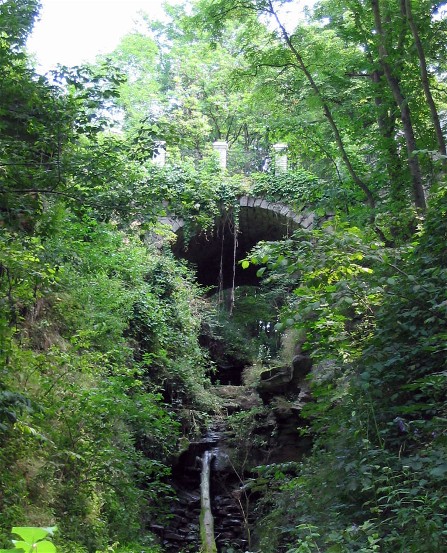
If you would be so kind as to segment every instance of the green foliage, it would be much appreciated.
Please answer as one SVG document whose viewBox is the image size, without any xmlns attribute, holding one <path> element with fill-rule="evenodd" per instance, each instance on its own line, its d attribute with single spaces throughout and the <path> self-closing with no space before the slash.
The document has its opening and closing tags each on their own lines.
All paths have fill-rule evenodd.
<svg viewBox="0 0 447 553">
<path fill-rule="evenodd" d="M 2 231 L 2 269 L 1 292 L 5 307 L 2 327 L 3 353 L 1 401 L 2 465 L 10 468 L 2 473 L 2 527 L 6 528 L 31 512 L 34 520 L 47 524 L 56 519 L 65 543 L 82 544 L 89 550 L 100 549 L 112 541 L 128 542 L 137 539 L 142 523 L 160 514 L 161 503 L 172 493 L 166 481 L 169 472 L 168 463 L 175 451 L 181 422 L 188 429 L 182 414 L 183 404 L 188 412 L 192 400 L 206 408 L 209 404 L 204 391 L 206 359 L 197 341 L 200 325 L 192 300 L 194 296 L 199 300 L 186 269 L 154 249 L 151 253 L 134 237 L 88 217 L 79 219 L 59 206 L 54 206 L 52 215 L 48 210 L 37 226 L 46 234 L 32 239 L 17 233 Z M 167 406 L 166 401 L 174 401 L 177 411 Z"/>
<path fill-rule="evenodd" d="M 37 553 L 55 553 L 56 549 L 53 543 L 48 539 L 54 535 L 56 527 L 43 528 L 31 527 L 13 527 L 11 531 L 12 534 L 21 538 L 21 541 L 12 539 L 15 548 L 11 549 L 0 549 L 0 553 Z M 154 544 L 152 536 L 147 535 L 145 539 L 138 543 L 130 543 L 123 547 L 117 542 L 105 548 L 104 553 L 113 553 L 117 552 L 126 553 L 140 552 L 149 553 L 160 553 L 160 548 Z M 59 550 L 66 551 L 85 551 L 82 547 L 78 546 L 74 548 L 68 543 L 67 543 L 56 533 L 56 538 Z"/>
<path fill-rule="evenodd" d="M 253 453 L 266 448 L 267 444 L 263 432 L 268 412 L 266 408 L 257 406 L 250 409 L 233 414 L 229 416 L 227 421 L 231 436 L 228 441 L 232 453 L 231 460 L 234 469 L 242 481 L 253 465 Z M 248 502 L 248 496 L 244 497 Z"/>
<path fill-rule="evenodd" d="M 332 552 L 437 553 L 446 549 L 446 357 L 446 185 L 431 186 L 431 207 L 425 221 L 417 219 L 412 193 L 416 165 L 424 188 L 442 181 L 444 153 L 434 130 L 436 110 L 443 106 L 445 62 L 441 59 L 445 22 L 433 16 L 434 2 L 381 2 L 383 30 L 373 12 L 374 2 L 324 0 L 318 4 L 313 24 L 302 24 L 289 35 L 276 8 L 288 2 L 200 0 L 189 19 L 183 8 L 171 9 L 177 21 L 149 25 L 151 36 L 131 35 L 112 56 L 117 67 L 103 59 L 94 67 L 60 68 L 50 82 L 33 71 L 22 49 L 38 9 L 38 1 L 0 2 L 0 168 L 0 465 L 0 510 L 1 546 L 10 547 L 10 528 L 19 523 L 41 526 L 59 523 L 58 548 L 64 552 L 158 551 L 151 539 L 140 540 L 142 531 L 163 515 L 164 500 L 170 497 L 169 467 L 182 433 L 188 434 L 215 405 L 207 389 L 210 361 L 199 345 L 203 304 L 190 272 L 167 253 L 142 244 L 140 237 L 168 212 L 185 220 L 185 235 L 212 227 L 223 211 L 236 215 L 239 194 L 255 194 L 300 208 L 311 206 L 319 216 L 336 211 L 328 228 L 301 231 L 282 243 L 259 244 L 242 266 L 257 263 L 265 284 L 256 294 L 242 297 L 232 319 L 215 317 L 210 329 L 212 344 L 229 342 L 223 355 L 269 362 L 280 332 L 289 328 L 304 338 L 302 346 L 315 362 L 310 382 L 313 400 L 303 409 L 315 441 L 311 455 L 293 467 L 273 466 L 261 470 L 250 487 L 264 495 L 256 508 L 262 553 Z M 230 416 L 241 476 L 248 463 L 254 435 L 268 416 L 267 409 L 257 408 Z M 283 175 L 245 174 L 262 167 L 272 141 L 288 141 L 290 158 L 299 169 Z M 24 550 L 55 551 L 44 533 L 15 526 Z M 228 173 L 221 173 L 208 143 L 218 139 L 229 140 L 233 154 Z M 151 162 L 155 144 L 167 139 L 171 160 L 163 169 Z M 125 111 L 125 133 L 107 133 L 116 105 Z M 407 8 L 411 7 L 429 73 L 424 81 L 423 62 Z M 254 445 L 262 449 L 267 445 L 261 436 Z M 390 62 L 394 81 L 385 73 Z M 281 321 L 271 329 L 281 309 Z"/>
<path fill-rule="evenodd" d="M 221 307 L 213 308 L 206 316 L 206 324 L 203 331 L 210 343 L 208 345 L 213 361 L 219 365 L 237 365 L 241 367 L 247 366 L 255 362 L 262 351 L 267 355 L 272 356 L 278 351 L 280 336 L 274 329 L 281 303 L 284 298 L 275 288 L 274 292 L 262 290 L 254 287 L 242 286 L 235 289 L 235 306 L 231 314 Z"/>
<path fill-rule="evenodd" d="M 20 52 L 24 45 L 26 39 L 32 30 L 36 16 L 40 7 L 40 2 L 37 0 L 27 0 L 23 1 L 7 0 L 0 5 L 0 18 L 4 23 L 2 30 L 2 38 L 9 49 L 15 53 Z"/>
<path fill-rule="evenodd" d="M 101 551 L 114 542 L 137 542 L 144 527 L 163 513 L 163 503 L 173 492 L 168 484 L 169 464 L 176 451 L 180 430 L 189 433 L 189 417 L 199 421 L 205 416 L 195 408 L 210 409 L 210 398 L 204 389 L 208 361 L 198 343 L 200 295 L 186 269 L 158 250 L 145 247 L 137 236 L 117 229 L 131 221 L 134 228 L 151 222 L 165 210 L 161 202 L 170 183 L 177 187 L 172 197 L 179 215 L 195 213 L 197 221 L 205 227 L 214 216 L 216 203 L 207 191 L 207 213 L 202 213 L 196 205 L 200 171 L 191 165 L 157 172 L 150 162 L 143 166 L 133 143 L 100 132 L 109 124 L 108 109 L 122 77 L 112 66 L 64 68 L 55 73 L 52 85 L 29 69 L 19 45 L 2 41 L 2 167 L 0 255 L 1 348 L 0 425 L 1 440 L 0 521 L 2 544 L 8 545 L 7 529 L 21 521 L 43 526 L 58 521 L 62 551 Z M 203 164 L 202 174 L 213 172 Z M 7 23 L 3 2 L 2 23 Z"/>
<path fill-rule="evenodd" d="M 31 233 L 36 220 L 36 215 L 42 212 L 44 203 L 53 197 L 76 198 L 78 202 L 84 199 L 79 192 L 80 182 L 85 176 L 85 168 L 79 165 L 73 153 L 79 146 L 79 142 L 91 140 L 94 144 L 100 131 L 109 126 L 110 121 L 106 109 L 115 95 L 122 76 L 112 66 L 105 64 L 94 69 L 85 67 L 62 68 L 53 73 L 51 83 L 45 77 L 37 75 L 19 46 L 23 46 L 23 37 L 29 30 L 16 28 L 36 13 L 37 2 L 24 2 L 21 7 L 15 2 L 8 1 L 1 4 L 0 19 L 3 35 L 0 40 L 1 80 L 0 108 L 1 120 L 0 158 L 2 166 L 2 179 L 0 185 L 0 219 L 3 225 L 9 224 Z M 90 167 L 96 161 L 92 157 Z M 10 28 L 13 35 L 7 34 Z"/>
<path fill-rule="evenodd" d="M 263 537 L 263 551 L 383 551 L 436 552 L 446 547 L 444 528 L 447 515 L 445 496 L 447 468 L 445 464 L 445 344 L 446 234 L 445 217 L 447 192 L 443 185 L 435 195 L 424 227 L 411 245 L 397 250 L 384 249 L 378 244 L 365 244 L 359 231 L 315 233 L 309 234 L 308 243 L 277 245 L 261 249 L 254 257 L 266 254 L 264 260 L 273 272 L 290 271 L 300 284 L 296 302 L 285 314 L 284 325 L 297 325 L 307 332 L 307 346 L 316 360 L 321 359 L 313 371 L 311 383 L 314 402 L 307 405 L 302 413 L 310 418 L 315 440 L 314 452 L 300 465 L 298 476 L 286 475 L 270 497 L 269 511 L 263 523 L 279 528 L 274 537 Z M 283 257 L 268 256 L 282 251 Z M 310 247 L 314 254 L 303 253 Z"/>
<path fill-rule="evenodd" d="M 209 158 L 196 166 L 191 159 L 181 163 L 173 164 L 161 169 L 151 168 L 150 178 L 151 188 L 155 193 L 157 202 L 163 200 L 167 205 L 166 209 L 171 214 L 181 217 L 185 217 L 187 223 L 193 228 L 207 228 L 211 226 L 219 213 L 219 201 L 216 197 L 216 191 L 220 185 L 220 180 L 215 164 Z M 211 161 L 211 166 L 207 165 Z"/>
<path fill-rule="evenodd" d="M 55 545 L 46 539 L 53 534 L 54 528 L 15 527 L 14 527 L 12 529 L 12 534 L 19 536 L 22 540 L 12 540 L 16 549 L 22 550 L 26 553 L 55 553 L 56 551 Z"/>
<path fill-rule="evenodd" d="M 251 176 L 253 180 L 252 191 L 253 195 L 263 197 L 269 200 L 285 202 L 283 203 L 294 207 L 298 206 L 302 209 L 304 206 L 308 207 L 316 203 L 320 203 L 324 194 L 324 190 L 321 186 L 316 176 L 303 169 L 299 170 L 295 169 L 286 173 L 282 173 L 275 175 L 271 173 L 257 173 Z"/>
<path fill-rule="evenodd" d="M 304 348 L 310 350 L 314 359 L 326 359 L 335 356 L 346 362 L 352 360 L 373 328 L 375 307 L 380 303 L 384 293 L 385 277 L 376 275 L 375 268 L 382 260 L 381 244 L 376 241 L 367 242 L 361 230 L 333 221 L 327 228 L 311 231 L 297 230 L 292 238 L 282 242 L 260 244 L 254 249 L 249 262 L 266 266 L 259 270 L 273 288 L 285 282 L 289 282 L 289 289 L 293 289 L 293 299 L 288 301 L 288 307 L 283 310 L 282 319 L 276 329 L 281 331 L 288 327 L 294 327 L 303 332 L 306 337 Z"/>
<path fill-rule="evenodd" d="M 228 168 L 231 173 L 247 172 L 260 169 L 268 151 L 268 128 L 259 116 L 261 110 L 267 115 L 271 108 L 261 102 L 254 82 L 249 79 L 240 79 L 238 73 L 247 67 L 238 52 L 247 39 L 247 28 L 253 29 L 249 21 L 241 29 L 235 25 L 229 28 L 222 40 L 216 41 L 206 30 L 191 23 L 184 7 L 166 9 L 171 17 L 162 22 L 155 22 L 146 17 L 144 23 L 146 28 L 142 34 L 133 33 L 124 38 L 112 57 L 128 76 L 127 82 L 121 86 L 121 96 L 117 103 L 124 109 L 125 125 L 133 137 L 138 137 L 145 146 L 145 153 L 152 152 L 157 139 L 167 141 L 169 156 L 178 155 L 199 160 L 206 156 L 210 144 L 216 140 L 226 140 L 231 144 L 232 154 L 229 160 Z"/>
</svg>

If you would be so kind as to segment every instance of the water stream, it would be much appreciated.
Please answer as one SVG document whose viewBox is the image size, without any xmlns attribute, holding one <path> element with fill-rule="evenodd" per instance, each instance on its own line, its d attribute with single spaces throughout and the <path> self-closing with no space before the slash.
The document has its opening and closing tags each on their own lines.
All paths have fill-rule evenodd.
<svg viewBox="0 0 447 553">
<path fill-rule="evenodd" d="M 211 463 L 214 457 L 213 452 L 208 450 L 203 453 L 202 459 L 201 482 L 200 486 L 201 492 L 200 534 L 203 553 L 216 553 L 217 549 L 215 540 L 214 527 L 214 518 L 212 513 L 211 504 L 210 478 L 211 470 Z"/>
<path fill-rule="evenodd" d="M 176 491 L 176 500 L 171 503 L 169 519 L 164 525 L 155 525 L 152 529 L 160 538 L 161 543 L 167 553 L 191 552 L 196 553 L 200 550 L 209 553 L 225 553 L 229 551 L 245 551 L 247 545 L 245 524 L 238 497 L 240 490 L 240 482 L 229 461 L 225 446 L 226 436 L 225 428 L 221 425 L 211 428 L 200 440 L 190 443 L 188 450 L 181 455 L 173 472 L 171 483 Z M 206 550 L 202 544 L 205 530 L 207 535 L 208 545 Z"/>
<path fill-rule="evenodd" d="M 274 463 L 288 463 L 299 459 L 311 446 L 311 438 L 298 434 L 298 428 L 307 421 L 301 418 L 301 410 L 309 396 L 306 377 L 311 367 L 311 360 L 303 355 L 296 355 L 291 365 L 281 365 L 264 371 L 256 388 L 242 385 L 214 385 L 214 392 L 222 401 L 222 407 L 229 414 L 252 411 L 252 426 L 246 426 L 247 436 L 240 436 L 240 432 L 220 415 L 202 438 L 189 443 L 188 449 L 181 454 L 174 466 L 170 482 L 176 493 L 176 498 L 171 502 L 169 518 L 166 523 L 151 528 L 159 537 L 166 553 L 226 553 L 245 552 L 252 547 L 256 547 L 256 535 L 251 536 L 250 530 L 255 526 L 256 516 L 253 507 L 259 499 L 259 491 L 246 485 L 247 478 L 251 477 L 250 467 Z"/>
</svg>

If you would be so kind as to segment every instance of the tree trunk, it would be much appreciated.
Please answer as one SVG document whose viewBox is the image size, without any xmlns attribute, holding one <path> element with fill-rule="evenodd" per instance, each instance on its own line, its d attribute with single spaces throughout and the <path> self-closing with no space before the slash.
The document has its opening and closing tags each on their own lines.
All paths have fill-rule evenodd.
<svg viewBox="0 0 447 553">
<path fill-rule="evenodd" d="M 201 547 L 202 545 L 201 553 L 217 553 L 217 549 L 215 541 L 214 530 L 214 521 L 211 509 L 210 486 L 210 482 L 211 462 L 214 456 L 210 450 L 203 453 L 202 461 L 201 482 L 201 502 L 200 525 Z"/>
<path fill-rule="evenodd" d="M 371 4 L 374 16 L 376 30 L 379 40 L 378 51 L 379 49 L 379 59 L 389 86 L 396 102 L 399 107 L 406 144 L 408 165 L 412 179 L 412 186 L 415 206 L 422 210 L 426 209 L 425 195 L 422 183 L 422 175 L 418 159 L 414 153 L 417 149 L 417 146 L 412 122 L 411 113 L 408 103 L 401 89 L 399 80 L 394 74 L 390 64 L 388 63 L 389 55 L 387 50 L 385 33 L 382 24 L 382 20 L 380 11 L 379 0 L 371 0 Z"/>
<path fill-rule="evenodd" d="M 384 145 L 384 152 L 388 176 L 390 185 L 391 197 L 396 201 L 403 200 L 404 196 L 403 183 L 405 178 L 408 177 L 407 172 L 404 168 L 398 150 L 395 138 L 395 113 L 396 103 L 391 105 L 389 110 L 384 104 L 382 96 L 379 93 L 375 95 L 374 99 L 377 110 L 377 123 Z M 376 87 L 381 87 L 383 73 L 375 69 L 370 77 Z"/>
<path fill-rule="evenodd" d="M 402 8 L 413 37 L 418 57 L 420 69 L 421 81 L 427 103 L 429 107 L 432 123 L 434 127 L 439 153 L 443 156 L 443 167 L 445 173 L 447 171 L 446 144 L 442 130 L 438 113 L 431 91 L 429 80 L 426 57 L 424 49 L 419 34 L 417 27 L 414 20 L 412 11 L 411 0 L 401 0 Z"/>
<path fill-rule="evenodd" d="M 399 154 L 395 131 L 396 127 L 396 116 L 397 106 L 395 101 L 389 101 L 384 89 L 387 84 L 383 79 L 383 70 L 375 68 L 370 75 L 373 84 L 374 94 L 374 102 L 377 109 L 377 124 L 382 139 L 384 158 L 386 166 L 390 188 L 390 197 L 395 201 L 400 202 L 405 201 L 406 193 L 404 184 L 408 178 L 408 169 L 403 166 L 402 159 Z M 354 13 L 356 27 L 365 39 L 361 45 L 364 49 L 366 57 L 372 68 L 377 66 L 377 60 L 375 56 L 376 52 L 372 53 L 370 44 L 367 39 L 369 32 L 364 26 L 361 16 L 362 6 L 358 0 L 356 2 L 356 13 Z"/>
</svg>

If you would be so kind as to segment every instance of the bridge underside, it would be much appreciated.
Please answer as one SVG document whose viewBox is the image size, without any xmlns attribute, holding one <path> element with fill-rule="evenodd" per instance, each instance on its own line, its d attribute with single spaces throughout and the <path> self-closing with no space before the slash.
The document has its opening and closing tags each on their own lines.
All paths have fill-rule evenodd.
<svg viewBox="0 0 447 553">
<path fill-rule="evenodd" d="M 231 218 L 223 216 L 216 223 L 214 229 L 194 236 L 185 245 L 185 237 L 182 227 L 177 232 L 178 238 L 173 247 L 173 251 L 176 256 L 187 260 L 196 268 L 198 283 L 208 287 L 219 287 L 221 267 L 222 267 L 222 288 L 230 288 L 233 282 L 234 236 L 234 230 Z M 244 270 L 238 262 L 246 257 L 249 251 L 260 241 L 276 241 L 288 236 L 299 226 L 297 222 L 286 216 L 258 207 L 241 207 L 239 214 L 239 227 L 237 237 L 235 274 L 235 285 L 257 285 L 259 280 L 256 275 L 257 267 L 251 267 Z"/>
</svg>

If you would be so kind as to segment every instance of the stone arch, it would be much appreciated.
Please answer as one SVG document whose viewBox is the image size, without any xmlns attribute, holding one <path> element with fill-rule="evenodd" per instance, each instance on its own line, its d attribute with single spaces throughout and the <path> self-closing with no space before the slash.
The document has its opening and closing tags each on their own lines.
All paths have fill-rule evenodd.
<svg viewBox="0 0 447 553">
<path fill-rule="evenodd" d="M 294 222 L 296 226 L 300 226 L 305 229 L 311 228 L 314 222 L 315 214 L 311 212 L 305 212 L 297 213 L 291 208 L 285 204 L 278 202 L 272 202 L 263 198 L 247 196 L 241 196 L 239 199 L 239 206 L 242 207 L 263 209 L 274 214 L 281 215 Z M 159 219 L 160 223 L 168 225 L 174 233 L 183 227 L 185 223 L 183 219 L 170 216 L 164 216 Z"/>
<path fill-rule="evenodd" d="M 239 225 L 237 237 L 236 262 L 235 272 L 233 276 L 234 254 L 234 234 L 229 226 L 225 225 L 224 218 L 217 219 L 214 229 L 199 233 L 187 241 L 183 232 L 184 220 L 173 217 L 162 217 L 159 222 L 169 225 L 177 235 L 177 241 L 172 247 L 174 253 L 177 257 L 186 259 L 197 268 L 197 281 L 205 286 L 230 288 L 234 277 L 237 285 L 256 285 L 258 281 L 255 267 L 243 270 L 237 262 L 246 257 L 251 248 L 260 241 L 279 240 L 291 235 L 298 227 L 309 229 L 314 225 L 315 213 L 305 212 L 298 213 L 285 204 L 251 196 L 240 196 L 239 201 Z M 219 278 L 222 266 L 223 279 Z"/>
<path fill-rule="evenodd" d="M 306 229 L 312 227 L 314 220 L 314 213 L 297 213 L 291 208 L 285 204 L 277 202 L 272 202 L 263 198 L 247 196 L 241 196 L 239 199 L 239 203 L 240 207 L 257 208 L 266 210 L 269 212 L 284 216 L 294 222 L 298 226 L 300 226 Z"/>
</svg>

